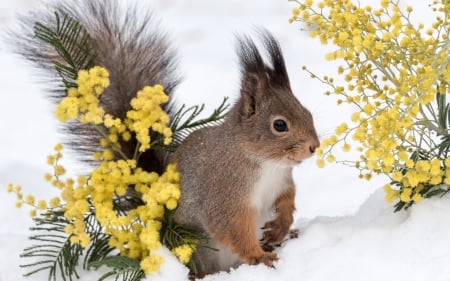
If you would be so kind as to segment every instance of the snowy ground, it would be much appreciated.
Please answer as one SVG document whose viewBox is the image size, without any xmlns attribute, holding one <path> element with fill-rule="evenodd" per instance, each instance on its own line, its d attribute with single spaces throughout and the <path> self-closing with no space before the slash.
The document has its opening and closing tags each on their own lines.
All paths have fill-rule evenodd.
<svg viewBox="0 0 450 281">
<path fill-rule="evenodd" d="M 385 203 L 380 188 L 384 182 L 382 177 L 369 182 L 358 180 L 356 172 L 343 166 L 331 165 L 324 169 L 317 169 L 312 158 L 294 171 L 298 189 L 296 224 L 303 232 L 298 239 L 289 241 L 279 252 L 280 260 L 274 270 L 261 266 L 242 266 L 230 272 L 208 276 L 204 280 L 365 280 L 450 280 L 450 251 L 448 240 L 450 236 L 450 222 L 446 216 L 450 211 L 450 198 L 424 202 L 408 212 L 393 214 L 392 208 Z M 209 110 L 219 104 L 223 96 L 237 97 L 238 73 L 233 33 L 251 33 L 255 26 L 265 26 L 278 38 L 283 48 L 294 91 L 298 97 L 313 113 L 318 131 L 322 137 L 330 134 L 336 125 L 346 120 L 350 110 L 335 105 L 333 100 L 323 95 L 326 88 L 300 70 L 304 64 L 322 74 L 335 74 L 335 66 L 323 59 L 326 49 L 299 30 L 299 24 L 290 25 L 287 21 L 294 3 L 288 1 L 260 0 L 243 1 L 155 0 L 152 4 L 155 14 L 162 19 L 162 25 L 171 35 L 180 51 L 184 82 L 178 90 L 180 101 L 190 104 L 206 103 Z M 20 252 L 27 244 L 28 227 L 31 223 L 26 210 L 14 209 L 15 197 L 2 192 L 9 181 L 22 185 L 27 192 L 46 199 L 55 192 L 43 182 L 42 176 L 47 170 L 45 163 L 46 156 L 60 139 L 52 112 L 52 105 L 45 99 L 35 75 L 28 65 L 11 54 L 4 44 L 0 44 L 0 222 L 0 281 L 25 280 L 48 280 L 44 273 L 30 278 L 22 277 Z M 14 23 L 14 12 L 23 12 L 37 5 L 35 0 L 0 0 L 0 29 Z M 148 280 L 186 280 L 186 269 L 168 256 L 160 274 Z M 84 169 L 68 159 L 67 165 L 74 175 Z M 96 280 L 100 273 L 82 273 L 81 280 Z M 418 10 L 427 9 L 422 2 Z"/>
</svg>

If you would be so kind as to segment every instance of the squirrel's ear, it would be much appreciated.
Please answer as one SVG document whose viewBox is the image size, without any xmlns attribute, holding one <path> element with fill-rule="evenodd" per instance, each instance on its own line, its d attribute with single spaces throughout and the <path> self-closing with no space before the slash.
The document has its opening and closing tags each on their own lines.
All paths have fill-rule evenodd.
<svg viewBox="0 0 450 281">
<path fill-rule="evenodd" d="M 241 83 L 241 97 L 243 108 L 242 106 L 243 113 L 247 118 L 254 114 L 262 100 L 264 94 L 267 90 L 268 86 L 268 78 L 267 73 L 253 73 L 249 72 L 244 74 L 243 75 Z"/>
</svg>

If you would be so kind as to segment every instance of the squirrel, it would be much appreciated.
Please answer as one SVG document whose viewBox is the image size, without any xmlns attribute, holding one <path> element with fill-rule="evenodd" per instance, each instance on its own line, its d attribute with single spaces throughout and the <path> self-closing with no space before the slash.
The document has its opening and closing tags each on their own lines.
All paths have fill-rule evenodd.
<svg viewBox="0 0 450 281">
<path fill-rule="evenodd" d="M 208 245 L 217 250 L 199 247 L 197 264 L 201 263 L 199 275 L 225 270 L 242 263 L 273 265 L 279 259 L 273 249 L 283 241 L 290 232 L 295 209 L 295 186 L 292 175 L 292 168 L 313 155 L 320 143 L 315 129 L 312 115 L 297 99 L 292 92 L 280 45 L 268 31 L 260 29 L 259 36 L 266 60 L 250 36 L 238 36 L 237 53 L 239 58 L 241 75 L 239 97 L 220 124 L 201 128 L 188 135 L 174 152 L 169 154 L 151 150 L 144 154 L 138 165 L 148 171 L 162 172 L 167 163 L 175 163 L 181 175 L 181 197 L 174 215 L 175 222 L 197 228 L 208 237 Z M 168 95 L 173 97 L 173 93 L 180 80 L 177 74 L 177 57 L 167 36 L 155 26 L 152 15 L 136 8 L 120 9 L 118 1 L 108 0 L 75 1 L 63 0 L 46 6 L 45 11 L 37 12 L 22 19 L 22 31 L 15 34 L 19 53 L 36 64 L 37 68 L 47 70 L 53 82 L 57 76 L 53 63 L 63 59 L 50 46 L 34 37 L 32 27 L 37 20 L 53 26 L 54 11 L 70 15 L 78 21 L 88 32 L 97 55 L 95 63 L 109 70 L 111 83 L 102 96 L 101 105 L 106 112 L 122 119 L 130 108 L 130 101 L 140 89 L 147 85 L 161 84 Z M 86 156 L 99 149 L 98 141 L 101 137 L 97 131 L 85 124 L 69 124 L 67 129 L 71 144 L 80 154 Z M 53 87 L 52 92 L 57 101 L 65 96 L 65 90 Z M 126 154 L 132 155 L 136 143 L 130 142 L 123 145 Z M 165 109 L 170 115 L 175 104 L 172 99 Z"/>
</svg>

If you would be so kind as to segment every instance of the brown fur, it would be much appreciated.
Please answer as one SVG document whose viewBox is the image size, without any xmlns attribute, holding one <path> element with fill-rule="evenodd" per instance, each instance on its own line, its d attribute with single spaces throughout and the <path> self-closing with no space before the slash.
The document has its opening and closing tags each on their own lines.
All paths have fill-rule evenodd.
<svg viewBox="0 0 450 281">
<path fill-rule="evenodd" d="M 242 81 L 240 98 L 228 113 L 223 124 L 198 130 L 188 136 L 172 156 L 171 161 L 176 163 L 181 173 L 181 185 L 182 193 L 175 219 L 179 222 L 197 227 L 211 238 L 210 247 L 219 247 L 219 251 L 199 251 L 198 269 L 204 264 L 204 272 L 214 272 L 218 270 L 226 270 L 230 267 L 243 262 L 251 264 L 263 263 L 271 267 L 278 258 L 276 254 L 269 251 L 290 233 L 290 227 L 293 221 L 295 189 L 292 177 L 292 167 L 310 156 L 319 144 L 311 115 L 292 94 L 280 49 L 274 38 L 268 32 L 263 31 L 260 37 L 270 60 L 266 64 L 252 40 L 247 37 L 239 38 L 238 52 L 241 60 Z M 258 226 L 258 219 L 273 206 L 277 209 L 274 219 Z M 278 132 L 274 127 L 274 120 L 284 120 L 288 128 L 286 132 Z M 256 229 L 264 227 L 263 237 L 258 237 Z M 228 259 L 229 251 L 237 255 L 237 260 Z"/>
</svg>

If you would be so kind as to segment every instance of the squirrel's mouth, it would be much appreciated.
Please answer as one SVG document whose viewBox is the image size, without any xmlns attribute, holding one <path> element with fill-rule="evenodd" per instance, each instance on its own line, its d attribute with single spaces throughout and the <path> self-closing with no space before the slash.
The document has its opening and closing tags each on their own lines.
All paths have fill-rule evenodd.
<svg viewBox="0 0 450 281">
<path fill-rule="evenodd" d="M 297 145 L 299 146 L 295 146 L 291 149 L 286 151 L 286 153 L 283 158 L 285 163 L 286 161 L 288 165 L 294 166 L 300 164 L 305 160 L 313 156 L 314 152 L 309 147 L 307 148 L 303 146 Z"/>
<path fill-rule="evenodd" d="M 291 164 L 292 162 L 292 165 L 296 166 L 294 165 L 298 165 L 301 164 L 303 160 L 302 159 L 298 160 L 300 159 L 296 159 L 292 157 L 288 156 L 287 159 Z"/>
</svg>

